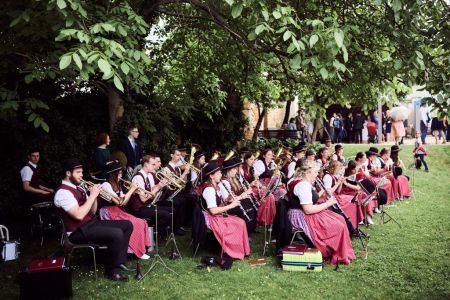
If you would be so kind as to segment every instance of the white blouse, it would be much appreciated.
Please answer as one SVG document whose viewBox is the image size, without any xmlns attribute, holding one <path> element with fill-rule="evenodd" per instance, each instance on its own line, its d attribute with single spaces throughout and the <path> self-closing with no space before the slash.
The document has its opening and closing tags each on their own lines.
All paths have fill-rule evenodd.
<svg viewBox="0 0 450 300">
<path fill-rule="evenodd" d="M 293 192 L 299 199 L 301 205 L 308 204 L 313 204 L 312 197 L 312 187 L 311 183 L 306 180 L 302 180 L 302 181 L 295 185 Z"/>
</svg>

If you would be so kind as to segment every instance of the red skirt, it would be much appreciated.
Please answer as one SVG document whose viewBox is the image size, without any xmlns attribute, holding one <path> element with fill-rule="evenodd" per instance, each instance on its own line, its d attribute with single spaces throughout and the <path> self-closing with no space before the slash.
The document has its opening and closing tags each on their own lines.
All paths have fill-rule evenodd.
<svg viewBox="0 0 450 300">
<path fill-rule="evenodd" d="M 350 220 L 354 228 L 356 228 L 358 223 L 357 220 L 357 211 L 356 206 L 354 203 L 350 203 L 354 196 L 350 195 L 338 194 L 340 195 L 335 195 L 335 197 L 344 213 L 345 213 Z"/>
<path fill-rule="evenodd" d="M 305 214 L 306 221 L 310 229 L 314 244 L 321 252 L 326 262 L 334 264 L 338 261 L 344 264 L 349 264 L 351 260 L 356 258 L 355 254 L 352 248 L 352 245 L 346 223 L 343 217 L 326 209 L 318 213 L 312 214 Z"/>
<path fill-rule="evenodd" d="M 262 226 L 272 224 L 275 217 L 276 211 L 276 202 L 275 198 L 273 194 L 269 194 L 263 201 L 260 201 L 260 196 L 263 197 L 266 192 L 266 187 L 260 187 L 259 191 L 257 187 L 253 187 L 252 189 L 254 197 L 260 205 L 257 212 L 257 224 Z"/>
<path fill-rule="evenodd" d="M 212 230 L 217 240 L 222 247 L 222 251 L 232 258 L 242 260 L 246 256 L 250 255 L 250 248 L 245 221 L 240 218 L 235 216 L 231 216 L 225 217 L 221 215 L 212 215 L 208 214 L 208 220 Z"/>
<path fill-rule="evenodd" d="M 397 178 L 398 192 L 399 196 L 408 197 L 412 196 L 411 195 L 411 192 L 409 184 L 409 182 L 406 176 L 402 175 L 399 175 Z"/>
<path fill-rule="evenodd" d="M 130 237 L 129 244 L 129 248 L 137 257 L 141 257 L 147 252 L 146 247 L 151 247 L 150 241 L 148 224 L 145 220 L 133 216 L 127 213 L 117 206 L 106 206 L 101 209 L 106 209 L 111 220 L 126 220 L 130 221 L 133 225 L 133 230 Z"/>
</svg>

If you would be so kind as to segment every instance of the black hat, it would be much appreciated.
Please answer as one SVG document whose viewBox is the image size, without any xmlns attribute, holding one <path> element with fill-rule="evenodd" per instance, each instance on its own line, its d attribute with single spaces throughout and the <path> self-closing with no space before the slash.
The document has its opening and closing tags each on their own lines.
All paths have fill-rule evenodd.
<svg viewBox="0 0 450 300">
<path fill-rule="evenodd" d="M 70 159 L 65 160 L 62 164 L 63 171 L 71 171 L 77 168 L 81 168 L 83 167 L 79 159 L 74 158 L 70 158 Z"/>
<path fill-rule="evenodd" d="M 223 162 L 222 167 L 223 170 L 231 169 L 232 168 L 238 166 L 243 163 L 241 159 L 234 157 L 236 158 L 232 158 Z"/>
<path fill-rule="evenodd" d="M 247 147 L 242 147 L 241 149 L 240 147 L 239 154 L 244 154 L 250 152 L 250 149 Z"/>
<path fill-rule="evenodd" d="M 294 154 L 306 151 L 307 149 L 306 145 L 298 145 L 293 148 L 293 152 L 292 153 Z"/>
<path fill-rule="evenodd" d="M 335 147 L 335 152 L 340 151 L 338 150 L 345 148 L 340 144 L 336 144 Z"/>
<path fill-rule="evenodd" d="M 379 151 L 378 148 L 374 147 L 370 147 L 368 151 L 366 151 L 366 156 L 374 155 L 379 156 L 378 151 Z"/>
<path fill-rule="evenodd" d="M 401 150 L 398 145 L 393 145 L 391 148 L 391 152 L 397 152 L 401 151 Z"/>
<path fill-rule="evenodd" d="M 112 161 L 106 164 L 104 171 L 105 171 L 105 174 L 109 174 L 117 171 L 122 169 L 122 168 L 121 164 L 118 161 L 114 160 L 116 161 Z"/>
<path fill-rule="evenodd" d="M 196 159 L 200 158 L 200 157 L 205 155 L 205 152 L 201 150 L 199 150 L 195 152 L 194 155 L 194 159 Z"/>
<path fill-rule="evenodd" d="M 178 145 L 178 147 L 177 145 L 176 150 L 181 151 L 186 151 L 187 149 L 186 145 L 182 144 Z"/>
<path fill-rule="evenodd" d="M 206 180 L 208 177 L 208 175 L 212 174 L 221 169 L 221 166 L 218 164 L 214 162 L 210 162 L 201 170 L 202 176 L 202 182 Z"/>
</svg>

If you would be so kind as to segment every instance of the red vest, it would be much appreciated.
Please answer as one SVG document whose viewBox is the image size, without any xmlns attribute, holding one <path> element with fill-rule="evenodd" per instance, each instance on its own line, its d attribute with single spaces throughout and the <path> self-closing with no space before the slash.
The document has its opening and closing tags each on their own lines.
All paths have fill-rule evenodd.
<svg viewBox="0 0 450 300">
<path fill-rule="evenodd" d="M 147 203 L 142 202 L 138 194 L 136 193 L 135 193 L 131 196 L 129 204 L 134 211 L 137 212 L 141 210 L 142 208 L 147 206 L 149 204 Z M 150 191 L 151 191 L 151 187 L 148 179 L 147 181 L 146 181 L 142 173 L 138 172 L 135 176 L 141 176 L 144 182 L 145 186 L 145 190 Z M 151 176 L 150 172 L 147 176 Z M 152 201 L 148 200 L 150 201 L 149 203 Z"/>
<path fill-rule="evenodd" d="M 33 173 L 30 181 L 29 185 L 34 188 L 39 189 L 40 184 L 40 180 L 39 175 L 37 168 L 36 168 L 29 163 L 26 165 L 29 166 Z"/>
<path fill-rule="evenodd" d="M 95 215 L 93 213 L 89 212 L 88 213 L 81 221 L 76 219 L 72 217 L 66 212 L 62 209 L 60 207 L 61 214 L 60 214 L 65 226 L 67 232 L 73 232 L 78 228 L 83 225 L 89 222 L 93 219 Z M 75 188 L 62 184 L 59 189 L 67 190 L 67 191 L 71 192 L 77 201 L 79 206 L 81 206 L 86 202 L 87 198 L 85 193 Z"/>
</svg>

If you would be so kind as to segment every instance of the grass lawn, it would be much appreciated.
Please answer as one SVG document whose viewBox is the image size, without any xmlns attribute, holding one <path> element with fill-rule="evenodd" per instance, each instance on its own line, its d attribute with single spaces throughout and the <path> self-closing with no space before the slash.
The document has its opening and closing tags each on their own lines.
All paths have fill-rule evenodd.
<svg viewBox="0 0 450 300">
<path fill-rule="evenodd" d="M 353 240 L 353 246 L 358 258 L 350 266 L 341 266 L 341 273 L 333 272 L 334 266 L 327 265 L 321 273 L 284 272 L 277 266 L 275 257 L 271 255 L 266 266 L 250 266 L 247 260 L 235 262 L 231 270 L 225 271 L 215 268 L 209 272 L 205 269 L 198 269 L 199 258 L 192 258 L 192 250 L 188 248 L 190 237 L 177 238 L 183 256 L 182 260 L 171 261 L 167 260 L 167 264 L 181 275 L 179 277 L 160 267 L 151 272 L 142 282 L 137 282 L 132 277 L 129 283 L 116 283 L 103 279 L 100 270 L 99 278 L 96 282 L 92 273 L 90 256 L 84 252 L 74 260 L 74 299 L 81 299 L 249 299 L 290 299 L 299 298 L 306 299 L 450 299 L 450 175 L 450 146 L 440 145 L 427 146 L 431 154 L 426 159 L 431 170 L 428 174 L 422 170 L 415 173 L 415 197 L 408 201 L 396 202 L 396 206 L 386 209 L 401 225 L 400 229 L 393 221 L 380 226 L 378 214 L 374 216 L 375 225 L 366 230 L 370 236 L 368 261 L 363 260 L 359 240 Z M 56 239 L 46 241 L 41 249 L 36 240 L 32 240 L 25 235 L 22 239 L 20 260 L 0 264 L 0 280 L 2 284 L 0 291 L 0 299 L 18 298 L 19 291 L 16 276 L 19 270 L 26 265 L 33 256 L 47 255 L 57 250 L 58 245 Z M 261 257 L 263 237 L 261 229 L 252 242 L 252 258 Z M 412 160 L 412 146 L 403 146 L 400 155 L 407 166 Z M 346 156 L 368 149 L 368 145 L 350 145 L 345 148 Z M 141 262 L 142 272 L 146 271 L 151 261 Z M 14 226 L 10 226 L 11 235 L 18 236 L 17 231 Z M 411 171 L 405 171 L 406 175 L 412 176 Z M 201 251 L 200 256 L 208 252 Z"/>
</svg>

